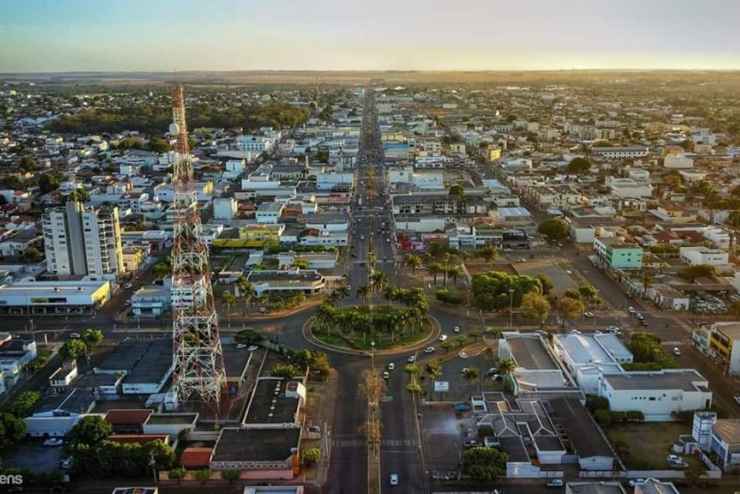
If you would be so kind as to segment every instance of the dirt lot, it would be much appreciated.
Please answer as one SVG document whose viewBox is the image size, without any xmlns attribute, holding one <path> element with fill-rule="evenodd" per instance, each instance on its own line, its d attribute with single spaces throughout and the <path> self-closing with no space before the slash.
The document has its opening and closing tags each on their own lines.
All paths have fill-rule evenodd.
<svg viewBox="0 0 740 494">
<path fill-rule="evenodd" d="M 682 423 L 669 422 L 613 425 L 606 430 L 608 438 L 620 455 L 627 468 L 638 469 L 668 469 L 666 457 L 670 452 L 671 447 L 681 434 L 690 434 L 690 426 Z"/>
</svg>

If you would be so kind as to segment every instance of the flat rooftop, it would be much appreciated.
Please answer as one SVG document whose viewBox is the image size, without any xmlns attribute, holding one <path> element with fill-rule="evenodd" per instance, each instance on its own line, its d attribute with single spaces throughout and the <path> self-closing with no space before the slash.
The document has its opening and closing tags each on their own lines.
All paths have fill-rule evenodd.
<svg viewBox="0 0 740 494">
<path fill-rule="evenodd" d="M 194 414 L 180 413 L 180 414 L 152 413 L 146 423 L 148 425 L 164 425 L 187 424 L 191 424 L 196 421 L 198 414 L 192 413 Z"/>
<path fill-rule="evenodd" d="M 567 486 L 570 490 L 570 494 L 627 494 L 619 482 L 597 482 L 593 481 L 591 482 L 568 482 Z"/>
<path fill-rule="evenodd" d="M 575 451 L 579 457 L 584 458 L 596 456 L 613 457 L 614 455 L 609 445 L 596 427 L 584 406 L 575 398 L 566 398 L 562 397 L 549 400 L 548 404 L 551 419 L 563 428 Z"/>
<path fill-rule="evenodd" d="M 123 371 L 128 372 L 123 383 L 140 382 L 159 382 L 172 366 L 172 340 L 168 338 L 157 339 L 139 342 L 126 342 L 122 343 L 108 355 L 102 363 L 96 367 L 96 370 L 109 372 L 116 371 Z"/>
<path fill-rule="evenodd" d="M 548 353 L 539 338 L 534 336 L 526 336 L 514 335 L 506 337 L 507 342 L 510 346 L 514 358 L 519 366 L 528 369 L 559 369 Z"/>
<path fill-rule="evenodd" d="M 288 381 L 278 378 L 262 378 L 257 381 L 252 399 L 244 421 L 245 424 L 272 424 L 293 423 L 299 406 L 299 399 L 285 396 L 286 385 Z"/>
<path fill-rule="evenodd" d="M 286 461 L 291 455 L 293 450 L 299 447 L 300 433 L 300 428 L 280 429 L 248 429 L 226 428 L 222 431 L 213 453 L 212 462 L 275 462 Z"/>
<path fill-rule="evenodd" d="M 632 372 L 621 374 L 607 374 L 603 376 L 605 380 L 610 386 L 616 390 L 669 390 L 698 391 L 697 383 L 705 383 L 706 379 L 694 369 L 679 369 L 679 370 L 648 372 Z"/>
</svg>

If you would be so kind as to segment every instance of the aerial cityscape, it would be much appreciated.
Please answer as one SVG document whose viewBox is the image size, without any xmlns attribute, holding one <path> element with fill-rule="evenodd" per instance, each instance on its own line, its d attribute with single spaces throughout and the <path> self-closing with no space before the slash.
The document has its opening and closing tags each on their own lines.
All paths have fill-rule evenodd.
<svg viewBox="0 0 740 494">
<path fill-rule="evenodd" d="M 88 3 L 30 1 L 3 6 L 0 33 L 0 493 L 165 494 L 404 494 L 409 493 L 726 494 L 740 492 L 740 130 L 740 5 L 717 1 L 593 2 L 411 2 L 402 4 L 319 1 L 310 8 L 239 0 Z"/>
</svg>

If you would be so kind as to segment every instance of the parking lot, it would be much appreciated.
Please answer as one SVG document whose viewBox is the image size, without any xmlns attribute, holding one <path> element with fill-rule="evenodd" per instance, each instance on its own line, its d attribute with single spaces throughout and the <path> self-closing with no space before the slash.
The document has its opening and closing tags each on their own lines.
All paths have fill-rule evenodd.
<svg viewBox="0 0 740 494">
<path fill-rule="evenodd" d="M 426 467 L 434 476 L 455 476 L 461 463 L 463 443 L 462 431 L 464 426 L 462 421 L 457 418 L 452 404 L 428 404 L 423 408 L 422 419 L 422 439 L 424 443 L 423 449 Z"/>
<path fill-rule="evenodd" d="M 485 351 L 477 355 L 472 355 L 465 358 L 455 357 L 450 360 L 443 362 L 441 376 L 433 380 L 426 376 L 423 383 L 428 401 L 454 402 L 469 402 L 470 396 L 479 394 L 483 391 L 498 391 L 502 389 L 502 384 L 494 382 L 492 378 L 487 375 L 489 370 L 495 367 L 495 356 L 489 351 Z M 434 381 L 448 382 L 448 392 L 434 392 Z M 478 377 L 474 379 L 468 379 L 463 371 L 466 368 L 475 368 L 478 372 Z M 422 372 L 424 369 L 424 364 L 428 359 L 421 362 Z"/>
<path fill-rule="evenodd" d="M 46 447 L 42 445 L 43 440 L 26 440 L 10 451 L 3 456 L 3 466 L 30 470 L 34 473 L 48 473 L 58 470 L 60 461 L 63 455 L 63 447 Z"/>
</svg>

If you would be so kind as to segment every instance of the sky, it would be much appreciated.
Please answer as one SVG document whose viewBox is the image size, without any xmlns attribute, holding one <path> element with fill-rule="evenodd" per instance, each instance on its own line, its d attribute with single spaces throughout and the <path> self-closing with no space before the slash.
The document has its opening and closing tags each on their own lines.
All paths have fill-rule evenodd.
<svg viewBox="0 0 740 494">
<path fill-rule="evenodd" d="M 291 0 L 0 0 L 0 72 L 223 70 L 521 70 L 598 69 L 740 69 L 740 0 L 727 0 Z"/>
</svg>

